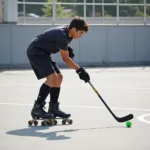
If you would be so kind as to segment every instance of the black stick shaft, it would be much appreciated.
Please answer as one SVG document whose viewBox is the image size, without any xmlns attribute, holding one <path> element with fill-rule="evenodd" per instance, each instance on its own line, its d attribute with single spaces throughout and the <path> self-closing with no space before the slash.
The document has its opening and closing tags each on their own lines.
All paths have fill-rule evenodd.
<svg viewBox="0 0 150 150">
<path fill-rule="evenodd" d="M 88 82 L 98 96 L 103 103 L 109 111 L 111 114 L 116 120 L 116 121 L 120 122 L 124 122 L 130 120 L 134 117 L 132 114 L 130 114 L 124 117 L 120 118 L 115 115 L 106 103 L 103 99 L 95 88 L 89 80 Z M 72 57 L 71 59 L 76 63 L 73 59 Z"/>
<path fill-rule="evenodd" d="M 116 116 L 115 115 L 106 103 L 96 89 L 89 80 L 88 82 L 98 96 L 104 104 L 109 111 L 113 116 L 116 120 Z"/>
</svg>

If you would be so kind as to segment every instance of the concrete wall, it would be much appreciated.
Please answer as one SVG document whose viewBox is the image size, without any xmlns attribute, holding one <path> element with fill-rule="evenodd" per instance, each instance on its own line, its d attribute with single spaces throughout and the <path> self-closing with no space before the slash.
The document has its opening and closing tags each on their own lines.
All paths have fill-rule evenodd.
<svg viewBox="0 0 150 150">
<path fill-rule="evenodd" d="M 90 31 L 85 35 L 81 39 L 73 40 L 71 45 L 74 49 L 76 57 L 75 60 L 80 64 L 85 66 L 98 65 L 111 65 L 118 64 L 116 65 L 141 64 L 150 64 L 150 26 L 90 26 Z M 26 56 L 26 49 L 31 40 L 36 36 L 51 26 L 31 25 L 17 26 L 19 25 L 6 25 L 2 24 L 0 27 L 0 68 L 7 67 L 18 67 L 29 66 L 28 60 Z M 62 60 L 60 54 L 53 56 L 59 64 L 63 66 L 65 65 Z"/>
</svg>

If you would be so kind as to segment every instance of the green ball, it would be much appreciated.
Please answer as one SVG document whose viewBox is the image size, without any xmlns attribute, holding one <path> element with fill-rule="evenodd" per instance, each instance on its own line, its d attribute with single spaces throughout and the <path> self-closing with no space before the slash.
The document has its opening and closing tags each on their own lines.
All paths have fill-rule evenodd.
<svg viewBox="0 0 150 150">
<path fill-rule="evenodd" d="M 126 126 L 129 127 L 133 126 L 132 125 L 132 122 L 126 122 Z"/>
</svg>

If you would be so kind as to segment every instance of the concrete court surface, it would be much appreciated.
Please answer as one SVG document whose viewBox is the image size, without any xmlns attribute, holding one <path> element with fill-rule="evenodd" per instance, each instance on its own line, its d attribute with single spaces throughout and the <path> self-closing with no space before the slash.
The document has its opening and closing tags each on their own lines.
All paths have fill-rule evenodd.
<svg viewBox="0 0 150 150">
<path fill-rule="evenodd" d="M 133 124 L 131 128 L 127 128 L 124 123 L 119 123 L 114 119 L 89 85 L 80 80 L 74 70 L 62 68 L 62 71 L 64 78 L 60 95 L 60 104 L 61 109 L 72 114 L 73 124 L 71 125 L 62 125 L 60 119 L 58 125 L 50 127 L 48 126 L 44 127 L 40 126 L 40 120 L 38 126 L 29 127 L 28 122 L 31 118 L 30 113 L 33 103 L 37 96 L 40 85 L 45 81 L 43 80 L 37 80 L 32 70 L 23 69 L 19 70 L 0 70 L 0 116 L 1 120 L 0 129 L 0 150 L 29 150 L 34 149 L 39 150 L 43 149 L 48 150 L 52 149 L 57 150 L 81 150 L 146 150 L 150 150 L 150 71 L 150 67 L 146 66 L 142 66 L 138 67 L 114 67 L 86 68 L 91 77 L 91 81 L 104 99 L 118 117 L 124 116 L 130 113 L 134 114 Z M 45 101 L 49 102 L 49 96 Z M 47 102 L 46 109 L 49 107 Z"/>
</svg>

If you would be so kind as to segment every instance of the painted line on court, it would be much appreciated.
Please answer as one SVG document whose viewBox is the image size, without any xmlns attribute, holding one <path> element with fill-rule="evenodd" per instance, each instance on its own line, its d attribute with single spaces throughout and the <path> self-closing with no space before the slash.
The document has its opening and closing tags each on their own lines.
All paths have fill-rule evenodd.
<svg viewBox="0 0 150 150">
<path fill-rule="evenodd" d="M 122 90 L 129 90 L 127 91 L 134 90 L 150 90 L 150 87 L 127 87 L 113 86 L 103 86 L 99 87 L 97 84 L 97 87 L 103 89 L 101 88 L 108 89 L 115 89 L 119 90 L 117 89 Z M 32 84 L 18 84 L 16 83 L 12 84 L 14 83 L 5 84 L 7 83 L 3 84 L 3 82 L 0 86 L 1 87 L 5 87 L 6 85 L 6 87 L 8 86 L 11 87 L 9 86 L 14 87 L 20 86 L 19 87 L 21 86 L 22 87 L 37 87 L 41 85 L 41 84 L 34 83 Z M 71 86 L 68 84 L 64 85 L 61 86 L 64 88 L 89 88 L 89 86 L 83 85 L 71 85 Z"/>
<path fill-rule="evenodd" d="M 82 106 L 68 105 L 59 105 L 63 107 L 76 108 L 83 108 L 96 109 L 94 108 L 99 109 L 106 109 L 106 107 L 102 107 L 98 106 L 100 107 L 96 106 Z M 150 109 L 135 108 L 114 108 L 116 107 L 112 108 L 112 109 L 117 110 L 127 110 L 142 111 L 150 111 Z M 25 104 L 21 103 L 12 103 L 0 102 L 0 105 L 7 105 L 22 106 L 31 106 L 34 104 L 27 104 L 23 103 Z"/>
<path fill-rule="evenodd" d="M 138 118 L 136 118 L 142 122 L 150 124 L 150 121 L 147 121 L 145 118 L 145 117 L 150 116 L 150 114 L 145 114 L 140 116 Z"/>
</svg>

